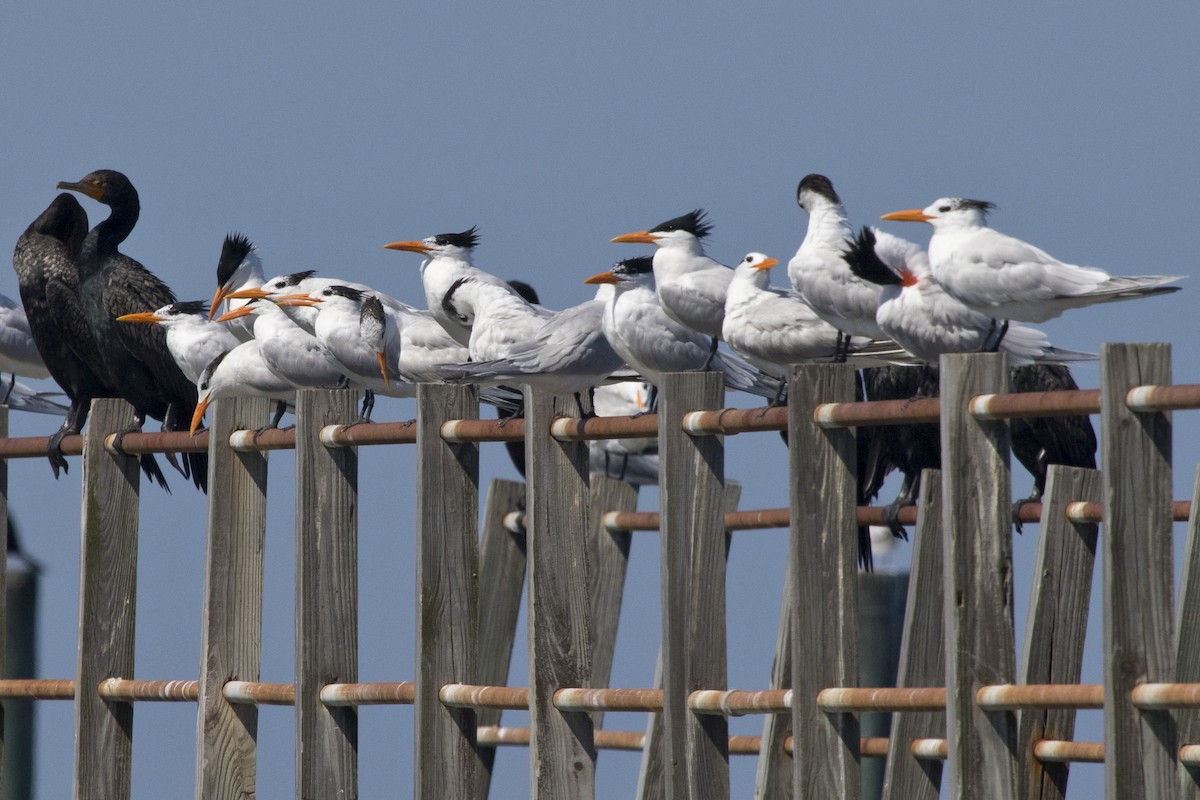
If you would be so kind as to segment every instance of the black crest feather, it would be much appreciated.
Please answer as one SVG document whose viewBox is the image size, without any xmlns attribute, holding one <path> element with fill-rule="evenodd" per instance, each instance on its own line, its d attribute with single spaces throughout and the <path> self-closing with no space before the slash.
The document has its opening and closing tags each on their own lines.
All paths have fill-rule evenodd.
<svg viewBox="0 0 1200 800">
<path fill-rule="evenodd" d="M 436 235 L 434 238 L 435 243 L 440 246 L 454 246 L 466 249 L 472 249 L 478 245 L 479 237 L 476 225 L 471 228 L 458 233 L 445 233 Z"/>
<path fill-rule="evenodd" d="M 653 261 L 652 257 L 648 256 L 639 256 L 629 258 L 616 262 L 612 269 L 612 273 L 620 275 L 631 275 L 651 273 Z"/>
<path fill-rule="evenodd" d="M 323 293 L 330 295 L 336 295 L 358 302 L 362 301 L 365 293 L 361 290 L 343 285 L 332 285 L 324 288 Z"/>
<path fill-rule="evenodd" d="M 317 274 L 317 270 L 307 270 L 286 275 L 281 279 L 285 286 L 296 286 L 301 282 Z"/>
<path fill-rule="evenodd" d="M 711 232 L 713 225 L 708 221 L 705 209 L 697 209 L 686 214 L 661 223 L 648 231 L 654 233 L 681 230 L 689 232 L 701 240 Z"/>
<path fill-rule="evenodd" d="M 169 308 L 170 313 L 176 315 L 198 315 L 207 316 L 208 308 L 208 302 L 201 300 L 194 300 L 192 301 L 182 301 L 172 304 Z"/>
<path fill-rule="evenodd" d="M 521 297 L 527 302 L 533 304 L 540 304 L 539 297 L 535 289 L 529 284 L 520 280 L 514 279 L 506 281 L 509 286 Z"/>
<path fill-rule="evenodd" d="M 219 286 L 224 286 L 232 277 L 234 273 L 248 254 L 254 250 L 254 246 L 246 236 L 240 233 L 235 232 L 228 234 L 225 238 L 217 270 L 217 281 Z"/>
</svg>

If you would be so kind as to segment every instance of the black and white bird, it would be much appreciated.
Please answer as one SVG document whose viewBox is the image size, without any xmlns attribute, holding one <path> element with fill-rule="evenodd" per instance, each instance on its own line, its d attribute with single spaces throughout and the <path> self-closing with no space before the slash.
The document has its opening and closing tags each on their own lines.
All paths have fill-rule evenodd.
<svg viewBox="0 0 1200 800">
<path fill-rule="evenodd" d="M 161 325 L 166 331 L 166 344 L 173 358 L 183 372 L 193 383 L 197 382 L 205 368 L 217 356 L 232 349 L 242 342 L 229 326 L 210 320 L 207 304 L 202 301 L 186 301 L 168 304 L 154 311 L 131 313 L 116 318 L 118 322 Z"/>
<path fill-rule="evenodd" d="M 933 278 L 950 294 L 972 308 L 998 320 L 1042 322 L 1058 316 L 1072 308 L 1174 292 L 1181 288 L 1165 285 L 1181 280 L 1183 276 L 1113 276 L 1103 270 L 1062 262 L 1037 247 L 987 226 L 987 213 L 995 207 L 991 202 L 958 198 L 941 198 L 924 209 L 911 209 L 883 215 L 884 220 L 928 222 L 934 229 L 927 249 Z"/>
<path fill-rule="evenodd" d="M 217 267 L 217 286 L 207 315 L 210 320 L 219 314 L 223 303 L 227 304 L 225 310 L 232 310 L 245 303 L 246 299 L 227 299 L 228 295 L 238 291 L 257 288 L 265 283 L 262 261 L 254 246 L 244 234 L 233 233 L 226 235 Z M 242 317 L 227 324 L 240 342 L 249 341 L 253 336 L 253 317 Z"/>
</svg>

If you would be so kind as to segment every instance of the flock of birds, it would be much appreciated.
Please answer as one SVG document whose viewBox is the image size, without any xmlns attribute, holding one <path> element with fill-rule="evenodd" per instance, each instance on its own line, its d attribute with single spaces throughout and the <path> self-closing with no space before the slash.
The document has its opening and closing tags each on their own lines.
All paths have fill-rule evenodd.
<svg viewBox="0 0 1200 800">
<path fill-rule="evenodd" d="M 387 249 L 419 253 L 427 311 L 362 284 L 301 271 L 267 279 L 251 242 L 239 233 L 226 236 L 218 263 L 213 301 L 178 302 L 166 283 L 118 249 L 139 219 L 139 196 L 126 175 L 103 169 L 57 188 L 85 195 L 109 207 L 109 216 L 88 231 L 87 213 L 71 193 L 59 194 L 18 240 L 13 259 L 24 309 L 25 350 L 0 362 L 4 372 L 55 379 L 71 403 L 62 426 L 49 440 L 48 457 L 56 476 L 68 466 L 60 451 L 63 436 L 80 432 L 94 397 L 124 397 L 136 410 L 135 431 L 150 415 L 170 431 L 197 430 L 212 399 L 224 396 L 268 397 L 277 402 L 276 426 L 299 388 L 357 387 L 366 392 L 360 421 L 368 422 L 376 393 L 410 398 L 420 382 L 473 382 L 502 417 L 521 414 L 519 386 L 528 383 L 577 397 L 581 414 L 626 415 L 648 412 L 663 373 L 692 370 L 718 370 L 729 388 L 786 403 L 786 365 L 803 362 L 848 362 L 861 368 L 860 392 L 865 399 L 903 399 L 937 394 L 937 358 L 944 353 L 1000 350 L 1009 354 L 1014 392 L 1077 388 L 1066 365 L 1095 355 L 1053 347 L 1043 332 L 1029 325 L 1087 305 L 1169 293 L 1181 276 L 1114 277 L 1101 270 L 1064 263 L 1036 247 L 987 227 L 988 202 L 941 198 L 926 208 L 885 214 L 884 220 L 928 222 L 934 231 L 927 250 L 875 227 L 855 231 L 829 178 L 814 174 L 800 180 L 796 201 L 808 214 L 808 232 L 787 267 L 790 291 L 768 285 L 776 259 L 752 251 L 733 269 L 705 255 L 704 242 L 712 227 L 701 209 L 611 241 L 654 246 L 653 254 L 630 257 L 583 282 L 598 286 L 594 298 L 560 312 L 543 308 L 529 285 L 506 281 L 473 265 L 477 229 L 388 244 Z M 873 500 L 893 469 L 906 478 L 887 515 L 894 534 L 904 534 L 895 516 L 901 506 L 916 502 L 919 471 L 941 463 L 937 425 L 861 428 L 859 438 L 859 503 Z M 1035 477 L 1035 498 L 1041 496 L 1048 464 L 1095 467 L 1096 434 L 1086 416 L 1012 421 L 1013 452 Z M 657 481 L 657 457 L 644 440 L 608 442 L 593 449 L 592 469 L 637 483 Z M 188 454 L 171 464 L 203 490 L 207 475 L 205 454 Z M 140 457 L 145 474 L 167 487 L 153 455 Z M 860 561 L 870 567 L 870 543 L 860 531 Z M 10 302 L 1 314 L 20 315 Z"/>
</svg>

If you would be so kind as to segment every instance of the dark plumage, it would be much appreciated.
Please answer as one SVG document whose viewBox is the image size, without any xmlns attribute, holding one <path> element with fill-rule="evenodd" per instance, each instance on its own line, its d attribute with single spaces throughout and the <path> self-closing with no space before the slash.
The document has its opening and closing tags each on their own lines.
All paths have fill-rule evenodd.
<svg viewBox="0 0 1200 800">
<path fill-rule="evenodd" d="M 1040 500 L 1045 490 L 1046 472 L 1050 464 L 1096 469 L 1097 436 L 1088 416 L 1066 416 L 1011 420 L 1011 445 L 1013 454 L 1034 478 L 1034 492 L 1027 501 L 1035 502 Z M 1036 364 L 1012 368 L 1010 388 L 1014 392 L 1030 392 L 1075 390 L 1079 388 L 1065 365 Z"/>
<path fill-rule="evenodd" d="M 802 178 L 797 187 L 797 203 L 803 207 L 801 196 L 804 192 L 810 192 L 820 195 L 832 203 L 840 205 L 841 201 L 830 180 L 826 176 L 819 174 L 810 174 Z"/>
<path fill-rule="evenodd" d="M 686 214 L 666 221 L 650 229 L 649 233 L 667 232 L 678 230 L 688 231 L 699 239 L 705 238 L 711 231 L 713 226 L 707 219 L 704 209 L 697 209 Z"/>
<path fill-rule="evenodd" d="M 843 259 L 856 277 L 880 286 L 903 285 L 903 279 L 879 258 L 875 249 L 877 238 L 869 227 L 863 226 L 855 239 L 848 243 L 847 249 L 843 253 Z"/>
<path fill-rule="evenodd" d="M 217 267 L 217 286 L 224 286 L 232 279 L 236 271 L 246 257 L 254 248 L 248 237 L 243 234 L 235 232 L 227 235 L 223 244 L 222 254 Z"/>
<path fill-rule="evenodd" d="M 65 436 L 79 433 L 86 421 L 93 398 L 120 396 L 102 366 L 99 352 L 85 315 L 79 289 L 79 277 L 74 262 L 80 253 L 88 228 L 87 214 L 72 195 L 60 194 L 18 239 L 13 257 L 13 264 L 34 341 L 52 377 L 68 396 L 71 406 L 61 428 L 50 437 L 47 453 L 54 475 L 68 470 L 68 463 L 61 453 L 61 442 Z M 147 476 L 166 488 L 165 479 L 153 455 L 141 456 L 141 465 Z"/>
<path fill-rule="evenodd" d="M 626 275 L 647 274 L 652 272 L 653 258 L 650 256 L 639 256 L 625 259 L 615 263 L 611 271 L 617 275 Z"/>
<path fill-rule="evenodd" d="M 976 209 L 986 214 L 996 208 L 995 204 L 987 201 L 978 200 L 963 198 L 956 198 L 951 201 L 951 205 L 946 205 L 939 207 L 939 211 L 947 212 L 955 208 L 971 208 Z"/>
<path fill-rule="evenodd" d="M 457 233 L 445 233 L 439 234 L 433 237 L 435 244 L 439 246 L 451 246 L 460 247 L 466 249 L 472 249 L 478 245 L 479 237 L 477 230 L 477 225 L 467 230 Z"/>
<path fill-rule="evenodd" d="M 84 311 L 100 354 L 100 360 L 119 394 L 134 406 L 139 429 L 147 415 L 163 421 L 164 431 L 186 430 L 197 403 L 196 389 L 173 360 L 166 346 L 164 329 L 154 325 L 120 325 L 115 318 L 177 302 L 169 287 L 137 261 L 119 252 L 119 246 L 133 230 L 141 210 L 137 191 L 123 173 L 99 169 L 75 183 L 59 183 L 59 188 L 80 192 L 110 207 L 110 214 L 86 235 L 77 264 Z M 207 481 L 207 453 L 186 454 L 181 472 L 203 490 Z"/>
</svg>

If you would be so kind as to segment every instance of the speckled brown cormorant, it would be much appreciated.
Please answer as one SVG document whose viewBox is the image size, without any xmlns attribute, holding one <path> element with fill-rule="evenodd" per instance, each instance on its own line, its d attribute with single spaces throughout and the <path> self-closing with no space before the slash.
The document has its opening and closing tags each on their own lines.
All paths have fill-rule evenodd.
<svg viewBox="0 0 1200 800">
<path fill-rule="evenodd" d="M 72 195 L 61 193 L 18 239 L 12 259 L 34 341 L 52 377 L 68 396 L 72 405 L 61 428 L 50 437 L 47 455 L 55 476 L 69 467 L 61 452 L 61 441 L 65 436 L 80 433 L 95 397 L 120 397 L 102 364 L 99 352 L 84 313 L 79 288 L 79 277 L 74 262 L 81 250 L 88 226 L 87 214 Z M 153 455 L 144 455 L 140 464 L 148 477 L 167 489 L 166 481 Z"/>
<path fill-rule="evenodd" d="M 110 215 L 92 229 L 84 239 L 77 263 L 84 311 L 106 369 L 116 379 L 114 388 L 135 408 L 138 430 L 147 415 L 163 421 L 164 431 L 186 430 L 197 403 L 197 391 L 170 355 L 161 326 L 127 325 L 117 322 L 117 317 L 175 303 L 176 299 L 169 287 L 141 264 L 118 250 L 137 222 L 141 207 L 136 190 L 126 176 L 114 170 L 97 170 L 77 182 L 60 182 L 57 188 L 80 192 L 110 207 Z M 207 453 L 185 453 L 181 472 L 203 490 L 207 480 Z"/>
</svg>

